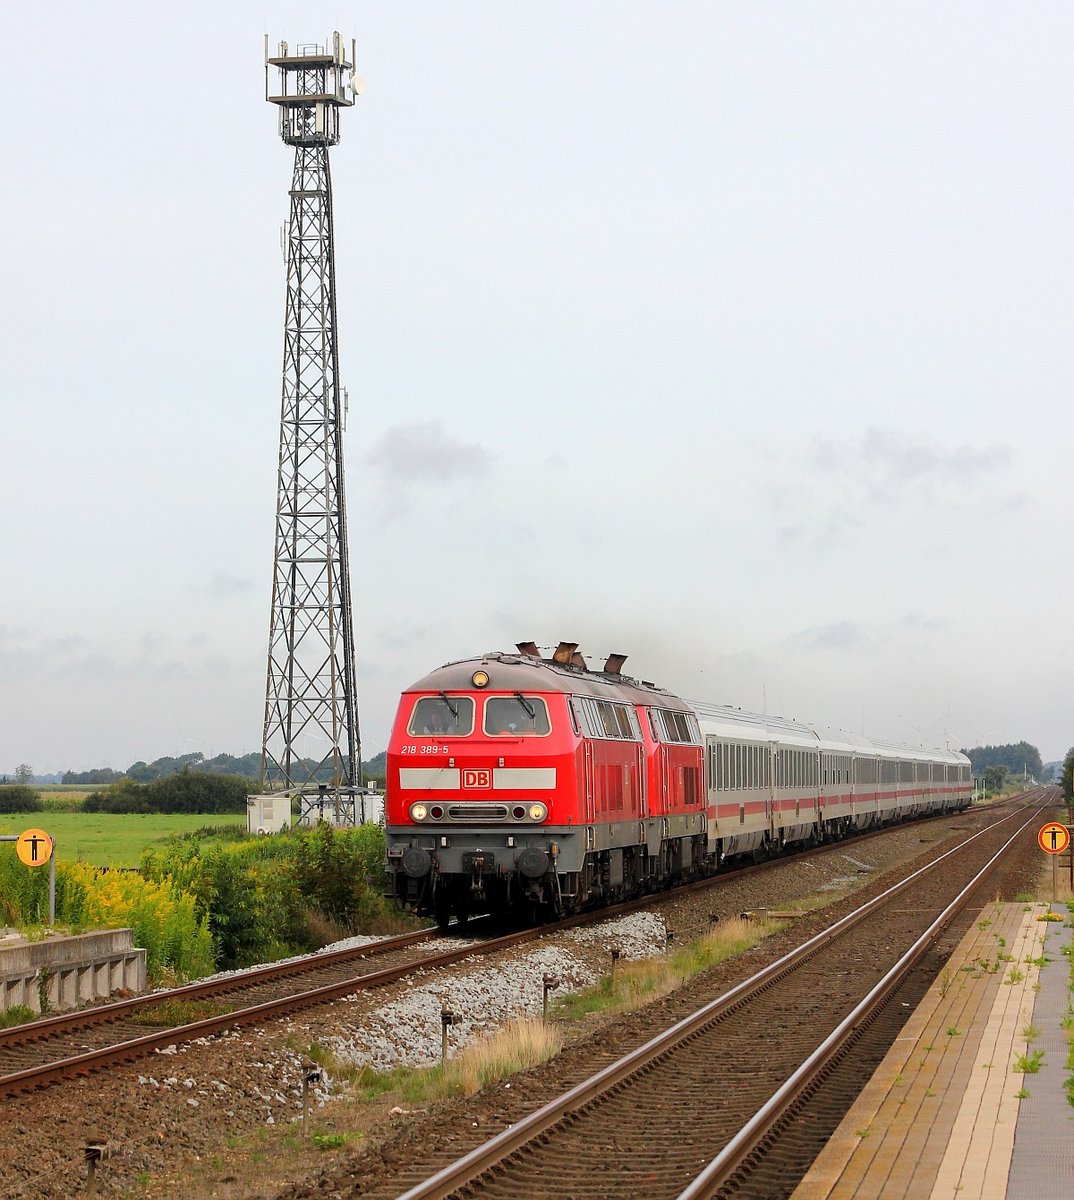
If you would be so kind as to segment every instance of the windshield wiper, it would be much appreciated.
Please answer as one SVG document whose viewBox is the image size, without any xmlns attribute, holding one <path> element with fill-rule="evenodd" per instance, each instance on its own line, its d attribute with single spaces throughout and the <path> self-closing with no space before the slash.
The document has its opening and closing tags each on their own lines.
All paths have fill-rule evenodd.
<svg viewBox="0 0 1074 1200">
<path fill-rule="evenodd" d="M 440 690 L 439 695 L 446 705 L 451 713 L 457 727 L 459 722 L 459 715 L 457 706 L 451 700 L 443 690 Z"/>
<path fill-rule="evenodd" d="M 514 693 L 516 698 L 530 717 L 531 721 L 535 723 L 535 710 L 529 703 L 519 690 Z"/>
</svg>

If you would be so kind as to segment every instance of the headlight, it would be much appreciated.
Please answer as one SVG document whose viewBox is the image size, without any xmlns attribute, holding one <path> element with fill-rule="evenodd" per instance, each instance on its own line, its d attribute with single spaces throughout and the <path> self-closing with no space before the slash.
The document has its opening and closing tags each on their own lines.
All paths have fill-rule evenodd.
<svg viewBox="0 0 1074 1200">
<path fill-rule="evenodd" d="M 536 822 L 544 820 L 547 815 L 547 807 L 542 803 L 534 803 L 530 805 L 529 812 L 530 819 Z"/>
<path fill-rule="evenodd" d="M 410 806 L 410 815 L 413 821 L 421 821 L 425 820 L 428 814 L 426 805 L 422 803 L 416 803 Z"/>
</svg>

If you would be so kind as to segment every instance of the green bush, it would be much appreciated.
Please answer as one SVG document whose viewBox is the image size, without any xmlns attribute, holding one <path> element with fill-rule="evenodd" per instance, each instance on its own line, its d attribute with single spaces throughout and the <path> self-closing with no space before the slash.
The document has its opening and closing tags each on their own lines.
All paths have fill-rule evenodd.
<svg viewBox="0 0 1074 1200">
<path fill-rule="evenodd" d="M 85 799 L 84 811 L 118 813 L 196 813 L 217 814 L 246 812 L 248 795 L 256 787 L 253 781 L 242 776 L 226 775 L 211 775 L 186 769 L 177 774 L 166 776 L 143 783 L 124 778 L 113 784 L 105 791 L 96 791 Z"/>
<path fill-rule="evenodd" d="M 212 934 L 218 968 L 227 969 L 317 948 L 333 935 L 371 931 L 398 924 L 383 894 L 385 887 L 383 827 L 371 825 L 341 830 L 322 824 L 310 829 L 291 829 L 281 835 L 208 845 L 191 836 L 177 838 L 163 849 L 149 848 L 142 857 L 142 872 L 149 878 L 170 880 L 195 897 L 199 915 L 206 918 Z"/>
<path fill-rule="evenodd" d="M 41 801 L 39 793 L 32 787 L 22 784 L 5 784 L 0 786 L 0 813 L 22 813 L 42 811 L 44 807 Z"/>
</svg>

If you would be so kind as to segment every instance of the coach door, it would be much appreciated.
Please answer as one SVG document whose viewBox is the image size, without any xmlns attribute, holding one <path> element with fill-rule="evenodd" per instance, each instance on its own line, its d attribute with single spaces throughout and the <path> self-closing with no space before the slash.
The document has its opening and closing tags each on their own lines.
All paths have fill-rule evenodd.
<svg viewBox="0 0 1074 1200">
<path fill-rule="evenodd" d="M 764 774 L 764 787 L 766 822 L 768 829 L 772 831 L 772 816 L 774 808 L 774 794 L 776 774 L 775 765 L 778 753 L 773 743 L 768 743 L 764 748 L 766 756 L 766 768 Z"/>
</svg>

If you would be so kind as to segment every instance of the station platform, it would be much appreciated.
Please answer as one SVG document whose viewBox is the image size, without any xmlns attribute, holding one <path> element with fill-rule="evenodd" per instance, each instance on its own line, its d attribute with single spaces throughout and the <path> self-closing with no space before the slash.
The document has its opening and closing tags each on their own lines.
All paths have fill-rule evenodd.
<svg viewBox="0 0 1074 1200">
<path fill-rule="evenodd" d="M 792 1200 L 1069 1200 L 1074 1194 L 1074 1111 L 1065 1092 L 1067 1042 L 1062 1023 L 1070 1008 L 1071 961 L 1061 949 L 1072 944 L 1066 906 L 1038 903 L 990 903 L 961 942 L 827 1146 L 793 1194 Z M 1062 920 L 1040 920 L 1050 911 Z"/>
</svg>

